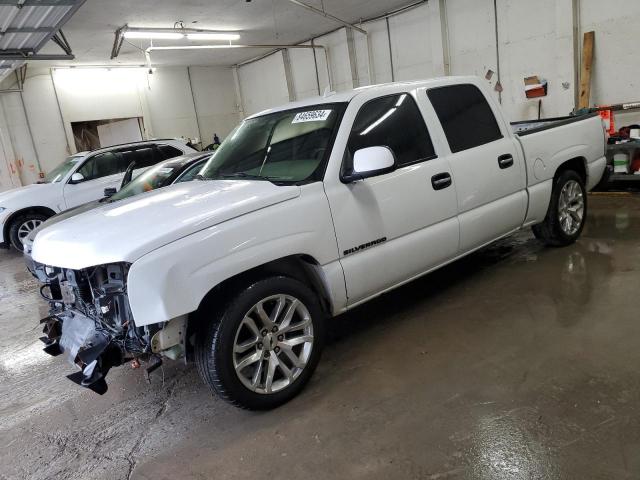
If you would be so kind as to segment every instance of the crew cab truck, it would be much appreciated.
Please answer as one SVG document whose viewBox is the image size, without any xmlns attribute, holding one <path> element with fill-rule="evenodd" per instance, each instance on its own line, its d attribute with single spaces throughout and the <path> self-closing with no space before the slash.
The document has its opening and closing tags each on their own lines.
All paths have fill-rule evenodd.
<svg viewBox="0 0 640 480">
<path fill-rule="evenodd" d="M 165 159 L 171 158 L 195 151 L 178 140 L 169 139 L 137 142 L 107 147 L 88 152 L 79 152 L 67 158 L 49 173 L 42 182 L 14 189 L 0 193 L 0 248 L 8 248 L 12 246 L 19 251 L 23 250 L 23 242 L 28 235 L 50 217 L 58 213 L 101 198 L 105 195 L 105 191 L 116 190 L 120 185 L 128 166 L 133 163 L 136 168 L 136 173 Z"/>
<path fill-rule="evenodd" d="M 605 134 L 599 117 L 590 116 L 511 126 L 483 80 L 473 77 L 452 77 L 374 86 L 295 103 L 259 113 L 243 121 L 202 169 L 198 181 L 172 186 L 69 218 L 39 232 L 31 253 L 51 306 L 50 316 L 44 320 L 46 350 L 53 354 L 65 353 L 80 369 L 70 378 L 102 394 L 107 388 L 104 378 L 108 369 L 131 359 L 157 364 L 161 356 L 195 361 L 201 375 L 212 390 L 235 405 L 251 409 L 269 409 L 288 401 L 302 389 L 317 365 L 323 345 L 324 321 L 518 230 L 532 226 L 536 236 L 549 245 L 560 246 L 574 242 L 583 230 L 587 209 L 587 191 L 599 181 L 605 167 Z"/>
</svg>

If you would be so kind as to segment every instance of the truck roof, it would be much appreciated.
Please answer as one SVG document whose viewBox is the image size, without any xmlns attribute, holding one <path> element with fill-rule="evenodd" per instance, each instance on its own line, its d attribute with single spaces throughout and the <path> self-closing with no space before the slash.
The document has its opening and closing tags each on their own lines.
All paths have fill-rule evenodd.
<svg viewBox="0 0 640 480">
<path fill-rule="evenodd" d="M 293 109 L 322 104 L 331 103 L 348 103 L 357 96 L 367 94 L 372 97 L 381 96 L 385 94 L 397 93 L 398 89 L 402 87 L 411 89 L 425 87 L 434 87 L 446 85 L 466 83 L 477 84 L 481 79 L 476 76 L 446 76 L 412 81 L 394 82 L 364 86 L 340 92 L 331 92 L 325 95 L 311 97 L 303 100 L 292 102 L 256 113 L 247 118 L 251 118 L 285 110 Z"/>
</svg>

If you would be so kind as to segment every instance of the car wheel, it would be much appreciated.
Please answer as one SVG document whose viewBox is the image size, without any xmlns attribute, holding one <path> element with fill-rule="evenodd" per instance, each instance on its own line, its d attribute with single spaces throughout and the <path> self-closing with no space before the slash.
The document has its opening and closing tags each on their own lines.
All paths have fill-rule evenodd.
<svg viewBox="0 0 640 480">
<path fill-rule="evenodd" d="M 201 376 L 211 389 L 221 397 L 238 407 L 255 410 L 262 410 L 274 408 L 288 401 L 299 393 L 310 378 L 318 363 L 324 340 L 324 316 L 316 295 L 305 284 L 287 277 L 280 276 L 256 281 L 236 295 L 221 312 L 203 326 L 196 344 L 196 362 Z"/>
<path fill-rule="evenodd" d="M 532 227 L 535 236 L 548 245 L 555 246 L 565 246 L 575 242 L 580 235 L 584 226 L 587 212 L 587 193 L 582 178 L 574 171 L 568 170 L 561 173 L 554 181 L 550 204 L 544 222 Z"/>
<path fill-rule="evenodd" d="M 12 222 L 9 231 L 9 236 L 12 246 L 19 251 L 23 251 L 23 241 L 32 231 L 40 226 L 48 217 L 42 214 L 32 213 L 31 214 L 21 215 Z"/>
</svg>

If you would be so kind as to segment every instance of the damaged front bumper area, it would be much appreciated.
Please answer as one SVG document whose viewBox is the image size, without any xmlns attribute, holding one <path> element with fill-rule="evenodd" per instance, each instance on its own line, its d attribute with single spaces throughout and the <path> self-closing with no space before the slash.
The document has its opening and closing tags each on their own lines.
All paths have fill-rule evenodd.
<svg viewBox="0 0 640 480">
<path fill-rule="evenodd" d="M 28 267 L 42 284 L 39 292 L 50 304 L 49 316 L 40 321 L 44 326 L 42 341 L 46 344 L 44 351 L 52 355 L 65 354 L 70 362 L 78 366 L 81 370 L 68 376 L 69 379 L 102 395 L 108 390 L 105 378 L 111 368 L 132 360 L 133 364 L 140 365 L 140 360 L 147 361 L 153 365 L 159 366 L 160 360 L 152 351 L 152 337 L 162 328 L 161 324 L 140 328 L 135 326 L 128 301 L 126 280 L 130 264 L 123 263 L 111 264 L 79 270 L 73 270 L 47 266 L 32 262 Z"/>
</svg>

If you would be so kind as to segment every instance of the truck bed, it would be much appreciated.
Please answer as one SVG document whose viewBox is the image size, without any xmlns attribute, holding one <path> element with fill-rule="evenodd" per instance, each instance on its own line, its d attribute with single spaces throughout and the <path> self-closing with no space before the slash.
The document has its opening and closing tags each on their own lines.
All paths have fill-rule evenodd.
<svg viewBox="0 0 640 480">
<path fill-rule="evenodd" d="M 523 136 L 553 128 L 581 121 L 599 115 L 596 113 L 587 114 L 578 116 L 573 116 L 555 117 L 546 119 L 511 122 L 511 125 L 514 133 L 519 136 Z"/>
</svg>

